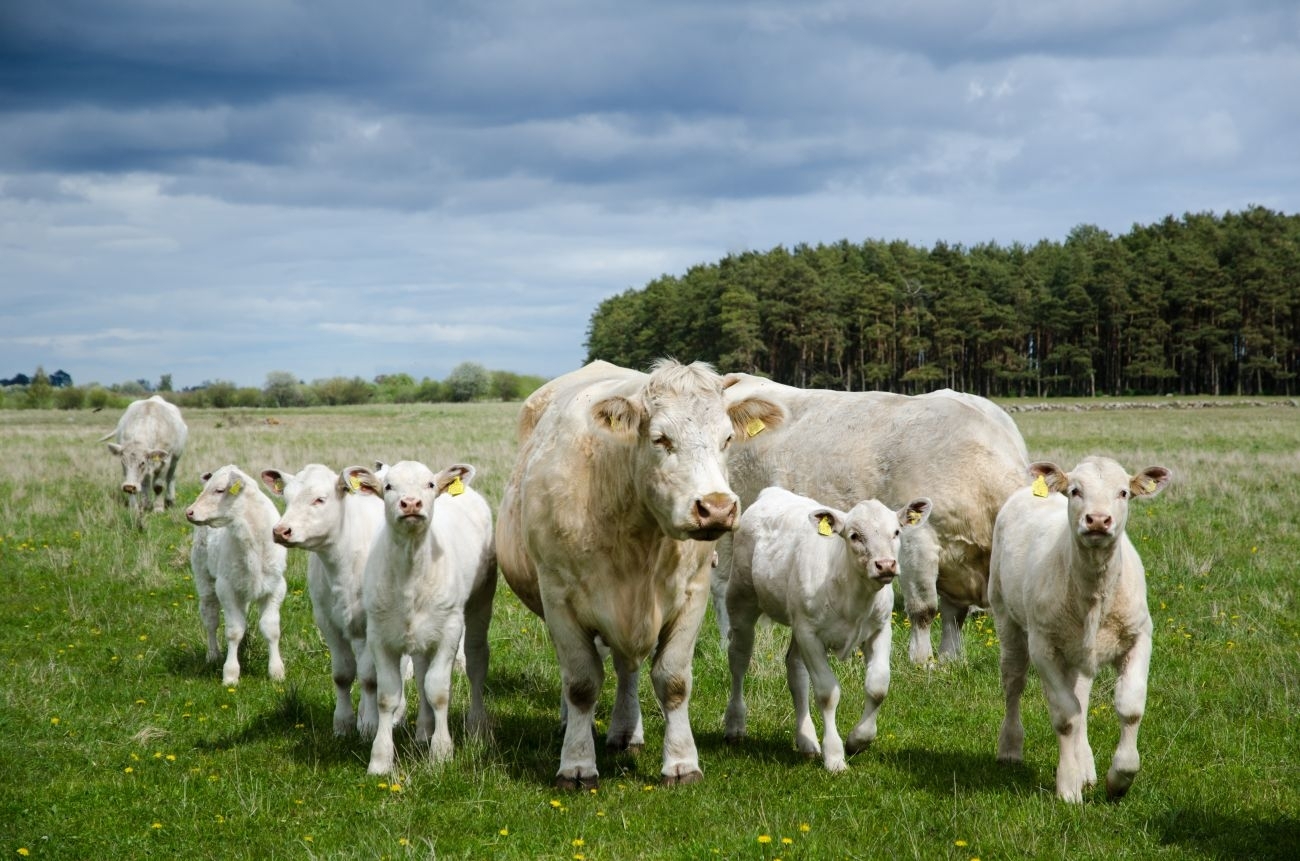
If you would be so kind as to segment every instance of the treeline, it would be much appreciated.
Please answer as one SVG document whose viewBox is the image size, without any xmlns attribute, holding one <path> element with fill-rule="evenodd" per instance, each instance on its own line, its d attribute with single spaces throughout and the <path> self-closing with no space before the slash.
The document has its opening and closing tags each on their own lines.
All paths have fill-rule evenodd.
<svg viewBox="0 0 1300 861">
<path fill-rule="evenodd" d="M 1253 207 L 1238 213 L 1173 216 L 1115 237 L 1094 226 L 1080 225 L 1063 241 L 965 247 L 940 242 L 928 250 L 902 241 L 871 240 L 736 254 L 607 299 L 593 312 L 587 334 L 587 356 L 641 369 L 660 356 L 707 360 L 723 371 L 744 370 L 798 386 L 921 392 L 945 386 L 989 396 L 1188 394 L 1292 395 L 1300 365 L 1300 218 Z"/>
<path fill-rule="evenodd" d="M 488 400 L 520 401 L 546 381 L 543 377 L 488 369 L 476 363 L 465 361 L 454 368 L 445 380 L 422 379 L 418 382 L 405 373 L 380 376 L 370 381 L 357 377 L 330 377 L 308 383 L 285 371 L 269 372 L 264 387 L 241 387 L 227 381 L 211 381 L 185 390 L 173 390 L 171 375 L 164 373 L 156 385 L 144 379 L 106 386 L 96 383 L 85 386 L 71 385 L 71 378 L 57 387 L 40 367 L 26 385 L 13 385 L 0 389 L 0 407 L 79 409 L 123 408 L 132 401 L 158 392 L 179 407 L 248 408 L 283 408 L 381 403 L 419 403 L 464 402 Z"/>
</svg>

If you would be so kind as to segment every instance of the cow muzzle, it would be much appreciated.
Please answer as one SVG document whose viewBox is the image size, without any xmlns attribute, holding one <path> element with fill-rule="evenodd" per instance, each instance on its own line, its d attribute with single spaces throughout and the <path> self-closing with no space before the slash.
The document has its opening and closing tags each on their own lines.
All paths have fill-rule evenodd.
<svg viewBox="0 0 1300 861">
<path fill-rule="evenodd" d="M 123 492 L 129 495 L 136 495 L 139 491 L 139 487 L 133 483 L 124 483 L 121 487 Z"/>
<path fill-rule="evenodd" d="M 871 570 L 871 578 L 883 584 L 889 584 L 897 576 L 898 570 L 897 559 L 888 558 L 890 559 L 883 558 L 872 561 Z"/>
<path fill-rule="evenodd" d="M 696 500 L 693 508 L 694 527 L 691 531 L 692 537 L 701 540 L 714 540 L 735 528 L 739 506 L 737 500 L 733 495 L 724 493 L 710 493 Z"/>
</svg>

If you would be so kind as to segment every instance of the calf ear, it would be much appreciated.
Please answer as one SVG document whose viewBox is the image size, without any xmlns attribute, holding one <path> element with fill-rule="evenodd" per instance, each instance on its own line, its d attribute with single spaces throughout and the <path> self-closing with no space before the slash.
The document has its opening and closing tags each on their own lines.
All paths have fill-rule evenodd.
<svg viewBox="0 0 1300 861">
<path fill-rule="evenodd" d="M 737 440 L 743 442 L 769 429 L 779 427 L 785 418 L 784 410 L 776 403 L 761 397 L 750 397 L 728 406 L 728 414 L 735 430 Z"/>
<path fill-rule="evenodd" d="M 200 477 L 200 481 L 205 484 L 211 479 L 213 472 L 204 472 Z"/>
<path fill-rule="evenodd" d="M 917 527 L 926 522 L 932 510 L 931 500 L 927 498 L 918 498 L 913 500 L 896 512 L 901 526 L 905 528 Z"/>
<path fill-rule="evenodd" d="M 599 428 L 618 437 L 625 439 L 634 437 L 638 434 L 644 411 L 629 399 L 619 396 L 615 396 L 600 401 L 593 406 L 591 412 L 592 417 Z"/>
<path fill-rule="evenodd" d="M 342 471 L 338 486 L 343 493 L 367 493 L 382 498 L 384 494 L 382 483 L 369 469 L 361 466 L 349 466 Z"/>
<path fill-rule="evenodd" d="M 286 481 L 280 471 L 273 469 L 267 469 L 262 471 L 260 477 L 265 486 L 276 496 L 282 496 L 286 485 Z"/>
<path fill-rule="evenodd" d="M 1153 497 L 1162 491 L 1169 484 L 1173 474 L 1167 469 L 1159 466 L 1154 466 L 1146 469 L 1130 478 L 1130 492 L 1135 497 Z"/>
<path fill-rule="evenodd" d="M 1037 462 L 1030 465 L 1029 474 L 1034 480 L 1035 495 L 1045 496 L 1048 494 L 1039 492 L 1043 488 L 1050 492 L 1064 493 L 1068 490 L 1069 481 L 1068 476 L 1059 466 L 1051 462 Z"/>
<path fill-rule="evenodd" d="M 476 468 L 468 464 L 453 464 L 440 472 L 433 478 L 437 494 L 447 493 L 454 496 L 463 493 L 465 486 L 469 484 L 476 472 Z"/>
<path fill-rule="evenodd" d="M 845 522 L 843 515 L 834 509 L 819 506 L 807 515 L 810 522 L 819 535 L 828 537 L 842 532 Z"/>
</svg>

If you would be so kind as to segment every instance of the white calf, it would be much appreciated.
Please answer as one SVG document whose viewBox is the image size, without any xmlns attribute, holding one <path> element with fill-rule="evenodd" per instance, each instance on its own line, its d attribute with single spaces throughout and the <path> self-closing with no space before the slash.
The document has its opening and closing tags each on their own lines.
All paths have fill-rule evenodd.
<svg viewBox="0 0 1300 861">
<path fill-rule="evenodd" d="M 448 760 L 454 750 L 447 722 L 452 669 L 463 635 L 471 703 L 466 725 L 473 734 L 488 730 L 483 698 L 489 648 L 487 635 L 496 583 L 496 568 L 491 513 L 486 500 L 466 485 L 475 472 L 472 466 L 457 464 L 435 474 L 419 462 L 405 461 L 392 465 L 381 483 L 371 472 L 359 472 L 360 483 L 384 495 L 386 525 L 378 534 L 366 566 L 364 592 L 368 644 L 374 659 L 378 685 L 378 726 L 367 771 L 376 775 L 395 770 L 393 727 L 404 705 L 400 664 L 403 653 L 413 656 L 418 695 L 417 742 L 429 741 L 431 761 Z"/>
<path fill-rule="evenodd" d="M 1130 497 L 1153 497 L 1170 482 L 1170 471 L 1158 465 L 1131 476 L 1113 459 L 1089 457 L 1068 474 L 1052 463 L 1035 463 L 1029 468 L 1035 484 L 1012 494 L 1000 511 L 995 524 L 991 565 L 990 600 L 1001 644 L 1001 677 L 1007 707 L 998 742 L 998 760 L 1021 761 L 1024 731 L 1019 709 L 1029 659 L 1041 677 L 1060 751 L 1056 779 L 1057 796 L 1067 801 L 1081 802 L 1083 789 L 1096 783 L 1096 767 L 1087 738 L 1087 713 L 1092 683 L 1099 664 L 1112 663 L 1118 672 L 1114 704 L 1121 725 L 1119 742 L 1107 777 L 1107 795 L 1117 799 L 1128 790 L 1140 766 L 1136 738 L 1144 710 L 1152 635 L 1142 561 L 1125 532 Z"/>
<path fill-rule="evenodd" d="M 378 725 L 374 663 L 365 642 L 366 627 L 362 593 L 365 564 L 375 537 L 385 523 L 382 497 L 351 477 L 363 467 L 351 467 L 338 474 L 321 464 L 310 464 L 294 475 L 270 468 L 260 474 L 264 484 L 287 502 L 284 513 L 272 529 L 275 542 L 289 549 L 300 548 L 311 553 L 306 572 L 314 619 L 329 649 L 336 696 L 333 725 L 335 735 L 345 735 L 355 728 L 363 738 L 372 738 Z M 352 685 L 360 678 L 360 710 L 353 709 Z"/>
<path fill-rule="evenodd" d="M 268 676 L 275 681 L 284 680 L 285 672 L 279 648 L 280 628 L 280 607 L 287 591 L 285 582 L 286 552 L 272 541 L 271 529 L 279 514 L 275 506 L 256 486 L 256 482 L 235 466 L 229 465 L 202 476 L 204 488 L 185 514 L 195 527 L 191 555 L 193 576 L 200 603 L 200 613 L 207 636 L 207 658 L 211 663 L 221 659 L 216 633 L 220 615 L 224 613 L 227 653 L 223 671 L 223 684 L 236 685 L 241 677 L 237 651 L 246 631 L 248 607 L 255 601 L 259 606 L 259 627 L 268 644 Z"/>
<path fill-rule="evenodd" d="M 918 498 L 896 512 L 876 500 L 859 502 L 847 514 L 778 487 L 766 488 L 743 514 L 734 539 L 733 569 L 725 601 L 730 619 L 729 663 L 732 676 L 731 696 L 726 714 L 725 740 L 734 744 L 746 735 L 746 708 L 743 697 L 743 680 L 752 656 L 755 623 L 762 614 L 793 630 L 786 658 L 788 683 L 796 714 L 796 746 L 807 757 L 823 754 L 825 767 L 832 772 L 846 769 L 846 749 L 835 725 L 840 686 L 826 656 L 829 649 L 846 661 L 861 644 L 866 664 L 865 703 L 862 717 L 848 737 L 848 753 L 855 753 L 876 738 L 876 713 L 887 694 L 890 678 L 891 616 L 901 530 L 923 525 L 931 511 L 930 499 Z M 819 748 L 810 713 L 808 691 L 809 673 L 823 718 L 823 742 Z"/>
</svg>

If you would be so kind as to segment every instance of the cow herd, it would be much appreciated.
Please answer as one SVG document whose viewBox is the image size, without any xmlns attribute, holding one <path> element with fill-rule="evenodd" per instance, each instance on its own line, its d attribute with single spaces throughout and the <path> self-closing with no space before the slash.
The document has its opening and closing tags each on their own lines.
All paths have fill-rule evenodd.
<svg viewBox="0 0 1300 861">
<path fill-rule="evenodd" d="M 285 503 L 282 514 L 254 479 L 231 464 L 204 476 L 204 489 L 185 514 L 194 527 L 192 561 L 209 661 L 219 662 L 218 613 L 225 618 L 224 684 L 239 681 L 238 649 L 254 602 L 269 652 L 268 676 L 285 677 L 278 643 L 286 548 L 306 550 L 312 614 L 330 651 L 336 696 L 333 732 L 371 739 L 370 773 L 396 770 L 393 731 L 406 714 L 404 668 L 413 667 L 418 701 L 416 736 L 436 762 L 453 756 L 448 713 L 453 667 L 462 663 L 470 683 L 469 732 L 488 733 L 483 691 L 489 663 L 488 631 L 499 570 L 522 603 L 544 620 L 559 662 L 564 735 L 555 784 L 568 790 L 596 787 L 595 711 L 609 661 L 617 681 L 605 741 L 610 750 L 639 750 L 645 742 L 637 683 L 646 662 L 664 723 L 662 781 L 669 786 L 703 779 L 689 718 L 694 650 L 710 595 L 726 642 L 732 682 L 724 738 L 738 744 L 747 733 L 743 685 L 760 616 L 791 629 L 786 661 L 798 750 L 836 772 L 875 738 L 878 709 L 888 693 L 895 579 L 910 623 L 909 657 L 918 664 L 931 660 L 930 623 L 942 620 L 941 661 L 961 655 L 961 627 L 971 608 L 990 608 L 999 631 L 1006 712 L 996 749 L 999 760 L 1019 760 L 1024 746 L 1019 704 L 1029 661 L 1040 675 L 1060 748 L 1056 794 L 1076 803 L 1097 777 L 1086 724 L 1092 679 L 1106 663 L 1119 671 L 1114 697 L 1122 734 L 1105 782 L 1108 796 L 1123 796 L 1138 770 L 1137 732 L 1144 708 L 1152 631 L 1140 558 L 1124 532 L 1129 500 L 1159 494 L 1172 476 L 1160 466 L 1131 475 L 1111 459 L 1089 457 L 1068 473 L 1052 463 L 1031 463 L 1021 435 L 1008 414 L 984 398 L 945 390 L 920 396 L 797 389 L 745 374 L 720 375 L 706 364 L 660 360 L 646 374 L 598 361 L 546 383 L 525 401 L 519 417 L 517 455 L 494 523 L 488 502 L 471 487 L 475 467 L 457 463 L 436 471 L 419 462 L 261 471 L 260 484 Z M 176 408 L 157 397 L 131 404 L 110 437 L 123 469 L 123 489 L 137 514 L 170 504 L 187 430 Z M 867 667 L 862 717 L 844 741 L 835 725 L 840 688 L 827 653 L 846 661 L 860 651 Z M 824 725 L 819 744 L 811 715 L 809 682 Z"/>
</svg>

